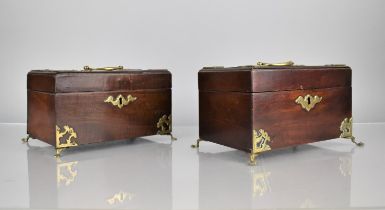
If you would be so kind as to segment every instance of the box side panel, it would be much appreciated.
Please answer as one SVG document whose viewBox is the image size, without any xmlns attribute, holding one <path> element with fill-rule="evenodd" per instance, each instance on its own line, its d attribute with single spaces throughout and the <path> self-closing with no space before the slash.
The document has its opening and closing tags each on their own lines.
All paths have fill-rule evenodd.
<svg viewBox="0 0 385 210">
<path fill-rule="evenodd" d="M 201 139 L 245 151 L 250 151 L 251 147 L 251 136 L 252 132 L 251 127 L 251 94 L 231 92 L 207 92 L 199 91 L 199 135 Z"/>
<path fill-rule="evenodd" d="M 55 105 L 54 94 L 34 91 L 28 90 L 27 95 L 28 99 L 27 100 L 27 133 L 33 138 L 41 140 L 51 145 L 55 145 Z"/>
<path fill-rule="evenodd" d="M 262 129 L 268 133 L 271 139 L 269 143 L 270 147 L 274 149 L 292 146 L 330 139 L 337 138 L 341 135 L 340 126 L 342 121 L 346 118 L 350 118 L 352 113 L 352 102 L 351 87 L 341 87 L 337 88 L 310 90 L 282 91 L 278 92 L 253 93 L 253 129 L 257 130 Z M 313 107 L 309 112 L 300 106 L 302 105 L 296 103 L 296 99 L 300 96 L 308 95 L 323 97 L 322 100 Z"/>
<path fill-rule="evenodd" d="M 162 116 L 171 114 L 171 89 L 163 90 L 151 90 L 129 91 L 102 92 L 68 93 L 60 93 L 56 95 L 57 124 L 61 129 L 65 125 L 71 126 L 77 134 L 77 144 L 86 144 L 114 140 L 119 140 L 142 136 L 155 135 L 158 131 L 157 122 Z M 120 108 L 110 102 L 104 102 L 110 97 L 115 102 L 120 94 L 126 101 L 129 94 L 136 99 L 124 106 Z"/>
</svg>

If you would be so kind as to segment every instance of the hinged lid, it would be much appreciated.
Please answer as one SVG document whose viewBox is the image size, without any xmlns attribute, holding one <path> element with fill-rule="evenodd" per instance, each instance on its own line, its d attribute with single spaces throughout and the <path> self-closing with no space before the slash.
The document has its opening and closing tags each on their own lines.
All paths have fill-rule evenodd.
<svg viewBox="0 0 385 210">
<path fill-rule="evenodd" d="M 282 91 L 293 90 L 316 89 L 339 87 L 351 86 L 351 70 L 348 66 L 340 64 L 335 64 L 320 66 L 312 66 L 294 65 L 292 61 L 276 64 L 263 63 L 259 62 L 255 66 L 251 65 L 225 68 L 220 66 L 210 67 L 206 67 L 198 72 L 199 91 L 221 91 L 244 92 L 261 92 Z"/>
<path fill-rule="evenodd" d="M 52 70 L 33 70 L 28 73 L 27 80 L 27 86 L 28 90 L 32 90 L 44 92 L 57 93 L 80 92 L 112 91 L 127 90 L 161 89 L 171 89 L 171 73 L 165 69 L 151 69 L 147 70 L 133 69 L 124 69 L 120 67 L 110 67 L 94 69 L 85 67 L 83 71 L 73 70 L 66 70 L 62 71 Z"/>
</svg>

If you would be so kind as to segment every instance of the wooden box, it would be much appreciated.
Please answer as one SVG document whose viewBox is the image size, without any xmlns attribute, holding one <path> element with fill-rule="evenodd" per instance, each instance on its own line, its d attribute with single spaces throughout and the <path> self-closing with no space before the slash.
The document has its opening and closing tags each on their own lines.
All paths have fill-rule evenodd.
<svg viewBox="0 0 385 210">
<path fill-rule="evenodd" d="M 130 138 L 160 134 L 171 134 L 171 73 L 166 70 L 144 70 L 126 69 L 120 68 L 108 68 L 94 69 L 86 68 L 82 71 L 68 71 L 34 70 L 29 72 L 27 78 L 28 97 L 27 130 L 27 142 L 29 137 L 39 139 L 56 147 L 56 156 L 65 148 L 87 144 L 115 140 L 122 140 Z"/>
<path fill-rule="evenodd" d="M 245 151 L 250 153 L 250 163 L 255 164 L 255 155 L 266 151 L 335 138 L 348 138 L 355 142 L 352 132 L 352 104 L 351 71 L 350 67 L 343 65 L 305 66 L 297 66 L 290 62 L 277 64 L 259 63 L 255 66 L 243 66 L 227 68 L 221 67 L 206 67 L 198 72 L 199 90 L 199 139 L 195 147 L 199 147 L 199 140 L 208 141 Z"/>
</svg>

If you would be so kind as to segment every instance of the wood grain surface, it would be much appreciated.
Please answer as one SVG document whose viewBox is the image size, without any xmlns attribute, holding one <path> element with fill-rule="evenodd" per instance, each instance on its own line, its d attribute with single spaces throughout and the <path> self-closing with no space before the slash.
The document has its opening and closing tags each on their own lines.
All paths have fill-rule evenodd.
<svg viewBox="0 0 385 210">
<path fill-rule="evenodd" d="M 276 149 L 330 139 L 338 138 L 341 132 L 339 128 L 344 118 L 351 118 L 352 111 L 351 69 L 347 67 L 301 67 L 276 67 L 257 69 L 250 67 L 205 69 L 199 71 L 199 135 L 201 139 L 249 152 L 252 147 L 252 130 L 264 129 L 272 140 L 268 143 L 272 149 Z M 323 100 L 308 112 L 295 102 L 296 98 L 307 94 L 320 96 Z"/>
<path fill-rule="evenodd" d="M 31 71 L 28 75 L 28 101 L 27 132 L 33 138 L 39 139 L 52 145 L 56 145 L 55 128 L 57 124 L 62 130 L 65 125 L 71 126 L 77 134 L 77 144 L 87 144 L 115 140 L 122 140 L 142 136 L 154 135 L 158 133 L 157 122 L 164 115 L 171 116 L 171 73 L 166 70 L 149 70 L 145 71 L 133 70 L 128 70 L 116 72 L 99 72 L 45 71 Z M 120 95 L 126 98 L 129 94 L 137 99 L 122 108 L 120 108 L 104 101 L 111 95 L 114 99 Z"/>
</svg>

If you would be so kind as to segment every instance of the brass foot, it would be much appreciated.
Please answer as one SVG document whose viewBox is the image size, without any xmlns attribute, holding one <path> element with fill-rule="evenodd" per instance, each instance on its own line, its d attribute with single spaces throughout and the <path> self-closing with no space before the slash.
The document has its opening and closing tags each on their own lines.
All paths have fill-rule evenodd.
<svg viewBox="0 0 385 210">
<path fill-rule="evenodd" d="M 201 139 L 197 139 L 196 142 L 197 143 L 190 146 L 193 148 L 199 148 L 200 141 L 204 141 Z"/>
<path fill-rule="evenodd" d="M 66 148 L 56 148 L 56 152 L 55 157 L 59 158 L 61 156 L 61 152 Z"/>
<path fill-rule="evenodd" d="M 30 136 L 28 133 L 26 137 L 21 139 L 23 143 L 27 143 L 31 137 Z"/>
<path fill-rule="evenodd" d="M 358 146 L 360 147 L 365 145 L 364 144 L 363 142 L 358 142 L 356 141 L 354 136 L 350 137 L 350 138 L 352 142 L 353 143 Z"/>
<path fill-rule="evenodd" d="M 255 153 L 250 153 L 249 160 L 249 165 L 251 166 L 255 166 L 256 164 L 256 157 L 259 156 Z"/>
<path fill-rule="evenodd" d="M 169 134 L 172 141 L 176 141 L 178 139 L 171 134 L 173 133 L 171 133 Z"/>
<path fill-rule="evenodd" d="M 171 141 L 175 141 L 178 139 L 171 134 L 173 133 L 160 133 L 158 132 L 159 135 L 169 135 L 171 139 Z"/>
</svg>

